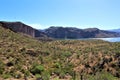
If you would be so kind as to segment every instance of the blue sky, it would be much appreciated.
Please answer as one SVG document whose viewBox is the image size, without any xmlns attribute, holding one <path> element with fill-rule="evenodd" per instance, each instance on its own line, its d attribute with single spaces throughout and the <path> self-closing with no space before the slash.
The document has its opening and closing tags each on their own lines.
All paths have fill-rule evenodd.
<svg viewBox="0 0 120 80">
<path fill-rule="evenodd" d="M 115 29 L 120 28 L 120 0 L 0 0 L 0 20 L 3 21 L 20 21 L 25 23 L 34 27 L 34 28 L 41 29 L 47 28 L 51 26 L 56 26 L 73 27 L 82 28 L 82 29 L 86 28 L 90 28 L 95 27 L 106 30 L 107 29 Z"/>
</svg>

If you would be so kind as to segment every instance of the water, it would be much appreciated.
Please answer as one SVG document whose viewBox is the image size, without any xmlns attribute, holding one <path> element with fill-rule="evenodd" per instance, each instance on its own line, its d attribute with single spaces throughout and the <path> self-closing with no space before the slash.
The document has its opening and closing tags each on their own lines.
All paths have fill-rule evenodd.
<svg viewBox="0 0 120 80">
<path fill-rule="evenodd" d="M 120 37 L 115 37 L 111 38 L 81 38 L 76 40 L 91 40 L 91 39 L 102 40 L 110 42 L 120 42 Z M 68 40 L 74 40 L 76 39 L 65 39 Z"/>
<path fill-rule="evenodd" d="M 78 40 L 89 40 L 93 39 L 102 40 L 110 42 L 120 42 L 120 37 L 116 37 L 112 38 L 82 38 Z"/>
<path fill-rule="evenodd" d="M 97 38 L 95 39 L 100 39 L 105 41 L 114 42 L 120 42 L 120 37 L 117 37 L 113 38 Z"/>
<path fill-rule="evenodd" d="M 110 42 L 120 42 L 120 37 L 117 37 L 113 38 L 83 38 L 79 40 L 86 40 L 93 39 L 102 40 Z"/>
</svg>

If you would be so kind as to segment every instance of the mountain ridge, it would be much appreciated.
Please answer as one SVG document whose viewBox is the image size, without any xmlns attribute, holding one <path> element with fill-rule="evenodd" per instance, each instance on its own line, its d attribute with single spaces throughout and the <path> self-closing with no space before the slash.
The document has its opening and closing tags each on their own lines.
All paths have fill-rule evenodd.
<svg viewBox="0 0 120 80">
<path fill-rule="evenodd" d="M 4 27 L 5 28 L 7 28 L 15 32 L 18 32 L 29 35 L 35 38 L 41 38 L 42 36 L 42 38 L 46 37 L 44 38 L 48 37 L 60 39 L 65 39 L 65 38 L 69 39 L 73 39 L 86 38 L 103 38 L 116 37 L 120 37 L 120 33 L 119 35 L 118 33 L 105 30 L 101 30 L 97 28 L 93 28 L 81 29 L 74 27 L 68 27 L 56 26 L 52 26 L 48 28 L 43 30 L 38 30 L 31 27 L 33 26 L 30 26 L 18 21 L 19 22 L 14 22 L 0 21 L 0 25 Z"/>
<path fill-rule="evenodd" d="M 119 29 L 115 29 L 109 30 L 108 31 L 120 33 L 120 27 Z"/>
<path fill-rule="evenodd" d="M 45 32 L 49 37 L 58 38 L 64 38 L 62 39 L 67 38 L 73 39 L 86 38 L 101 38 L 116 37 L 120 37 L 120 34 L 116 33 L 117 32 L 112 32 L 104 30 L 101 30 L 97 28 L 92 28 L 82 29 L 70 27 L 53 27 L 53 26 L 45 30 Z"/>
</svg>

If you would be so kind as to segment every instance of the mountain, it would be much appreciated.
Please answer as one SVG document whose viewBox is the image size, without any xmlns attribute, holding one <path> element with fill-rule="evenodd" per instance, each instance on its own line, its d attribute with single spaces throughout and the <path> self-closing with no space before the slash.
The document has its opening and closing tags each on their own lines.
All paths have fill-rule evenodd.
<svg viewBox="0 0 120 80">
<path fill-rule="evenodd" d="M 5 28 L 4 27 L 0 25 L 0 80 L 119 80 L 120 78 L 120 49 L 119 51 L 120 44 L 119 42 L 115 43 L 112 43 L 100 40 L 58 40 L 43 42 L 31 37 L 23 35 L 21 33 Z M 79 30 L 75 28 L 71 28 L 71 32 L 75 30 L 75 31 Z M 92 30 L 87 29 L 86 31 L 96 31 L 96 29 Z"/>
<path fill-rule="evenodd" d="M 65 27 L 67 28 L 61 27 L 55 27 L 53 26 L 45 30 L 45 32 L 49 37 L 56 38 L 61 38 L 66 39 L 64 38 L 72 39 L 87 38 L 102 38 L 115 37 L 119 37 L 120 35 L 118 33 L 114 32 L 113 32 L 102 30 L 95 28 L 81 29 L 70 27 Z"/>
<path fill-rule="evenodd" d="M 80 29 L 74 28 L 70 28 L 56 27 L 51 27 L 47 29 L 46 28 L 45 32 L 49 37 L 56 38 L 82 38 L 82 35 L 79 35 L 82 34 L 83 31 Z"/>
<path fill-rule="evenodd" d="M 108 31 L 120 33 L 120 29 L 114 29 L 112 30 L 108 30 Z"/>
<path fill-rule="evenodd" d="M 12 22 L 0 21 L 0 25 L 5 28 L 9 29 L 15 32 L 19 32 L 20 33 L 29 35 L 33 37 L 45 37 L 46 36 L 45 33 L 33 28 L 32 27 L 25 24 L 21 22 Z"/>
<path fill-rule="evenodd" d="M 9 29 L 15 32 L 20 33 L 27 35 L 29 35 L 35 38 L 40 39 L 42 38 L 43 40 L 44 38 L 47 39 L 48 37 L 52 37 L 49 39 L 51 40 L 51 38 L 65 39 L 65 38 L 72 39 L 87 38 L 99 38 L 114 37 L 119 37 L 120 35 L 120 34 L 119 34 L 115 32 L 100 30 L 96 28 L 80 29 L 72 27 L 65 27 L 67 28 L 61 27 L 53 26 L 47 29 L 43 30 L 39 30 L 32 28 L 32 27 L 21 22 L 10 22 L 0 21 L 0 25 L 4 27 L 5 28 Z"/>
</svg>

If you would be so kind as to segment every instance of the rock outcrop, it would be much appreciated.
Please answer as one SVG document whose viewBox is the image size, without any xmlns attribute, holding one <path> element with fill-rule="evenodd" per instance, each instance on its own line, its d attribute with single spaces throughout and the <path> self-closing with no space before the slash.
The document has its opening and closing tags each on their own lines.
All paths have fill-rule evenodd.
<svg viewBox="0 0 120 80">
<path fill-rule="evenodd" d="M 12 30 L 12 31 L 21 33 L 29 35 L 33 37 L 44 37 L 45 35 L 46 34 L 33 28 L 32 27 L 25 24 L 21 22 L 10 22 L 0 21 L 0 25 L 5 28 Z"/>
<path fill-rule="evenodd" d="M 20 22 L 2 22 L 4 21 L 0 22 L 1 25 L 5 28 L 7 28 L 15 32 L 18 32 L 23 33 L 29 35 L 33 37 L 35 37 L 35 29 L 34 29 L 31 27 Z"/>
</svg>

